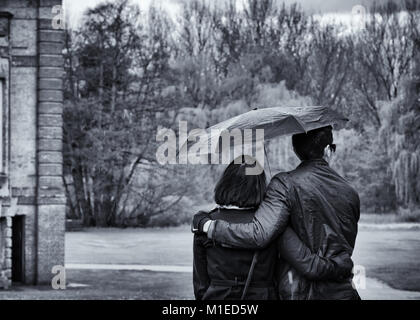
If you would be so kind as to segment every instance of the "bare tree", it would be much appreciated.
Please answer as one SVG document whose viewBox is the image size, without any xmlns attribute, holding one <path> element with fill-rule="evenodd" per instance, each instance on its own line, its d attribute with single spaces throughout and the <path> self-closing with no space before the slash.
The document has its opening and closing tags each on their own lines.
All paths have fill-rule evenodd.
<svg viewBox="0 0 420 320">
<path fill-rule="evenodd" d="M 400 11 L 401 7 L 392 2 L 387 2 L 384 6 L 373 6 L 367 18 L 365 26 L 356 39 L 354 51 L 356 54 L 356 61 L 354 70 L 355 80 L 355 86 L 364 96 L 368 113 L 372 115 L 376 125 L 379 126 L 381 122 L 378 112 L 376 101 L 381 100 L 385 100 L 389 101 L 397 97 L 400 84 L 402 79 L 408 72 L 414 53 L 413 42 L 410 38 L 410 26 L 404 14 Z"/>
</svg>

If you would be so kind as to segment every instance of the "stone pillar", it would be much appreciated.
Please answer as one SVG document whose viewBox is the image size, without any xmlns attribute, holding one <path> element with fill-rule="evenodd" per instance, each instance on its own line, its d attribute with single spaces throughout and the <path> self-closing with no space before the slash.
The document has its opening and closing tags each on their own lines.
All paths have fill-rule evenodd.
<svg viewBox="0 0 420 320">
<path fill-rule="evenodd" d="M 8 165 L 9 153 L 9 101 L 10 65 L 11 42 L 10 41 L 10 24 L 13 16 L 11 13 L 4 11 L 0 7 L 0 98 L 0 188 L 0 288 L 9 288 L 11 284 L 12 248 L 12 221 L 9 210 L 10 206 L 10 191 Z"/>
<path fill-rule="evenodd" d="M 53 19 L 57 12 L 53 12 L 53 6 L 61 5 L 62 0 L 40 0 L 38 11 L 38 81 L 37 136 L 37 268 L 37 283 L 51 283 L 52 275 L 51 270 L 54 265 L 64 265 L 65 198 L 62 175 L 63 171 L 62 141 L 63 127 L 62 117 L 63 103 L 63 58 L 62 54 L 63 46 L 63 30 L 55 29 L 53 25 Z"/>
<path fill-rule="evenodd" d="M 0 218 L 0 288 L 6 289 L 11 286 L 11 267 L 12 263 L 11 258 L 12 254 L 12 250 L 11 248 L 12 244 L 11 235 L 12 237 L 11 220 L 10 216 L 4 218 Z"/>
</svg>

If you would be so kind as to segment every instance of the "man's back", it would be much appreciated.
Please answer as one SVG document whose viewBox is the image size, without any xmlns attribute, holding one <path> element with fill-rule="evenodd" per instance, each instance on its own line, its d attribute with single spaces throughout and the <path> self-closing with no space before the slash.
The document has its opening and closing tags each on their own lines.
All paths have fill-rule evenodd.
<svg viewBox="0 0 420 320">
<path fill-rule="evenodd" d="M 331 257 L 336 255 L 340 252 L 346 251 L 351 255 L 353 251 L 357 234 L 357 224 L 360 213 L 360 204 L 357 192 L 322 159 L 303 161 L 296 169 L 290 172 L 281 174 L 279 178 L 289 184 L 291 200 L 290 220 L 293 228 L 303 242 L 310 248 L 312 252 L 324 257 Z M 358 297 L 357 293 L 352 287 L 350 278 L 340 283 L 327 281 L 319 282 L 309 281 L 296 272 L 286 261 L 282 260 L 278 265 L 279 297 L 285 299 L 352 299 Z"/>
<path fill-rule="evenodd" d="M 293 207 L 290 216 L 293 228 L 305 244 L 310 247 L 313 252 L 316 252 L 324 246 L 328 245 L 327 240 L 330 233 L 334 233 L 343 249 L 352 254 L 357 233 L 357 223 L 359 219 L 360 211 L 360 204 L 357 192 L 349 185 L 347 181 L 336 173 L 328 164 L 325 160 L 317 159 L 302 162 L 297 168 L 287 174 L 287 179 L 291 184 L 292 194 L 294 198 L 292 202 Z"/>
</svg>

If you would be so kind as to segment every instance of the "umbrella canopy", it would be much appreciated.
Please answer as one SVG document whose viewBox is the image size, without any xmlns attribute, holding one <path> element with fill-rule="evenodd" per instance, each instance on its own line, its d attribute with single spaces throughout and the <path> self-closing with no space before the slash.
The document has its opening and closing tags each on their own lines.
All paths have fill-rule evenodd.
<svg viewBox="0 0 420 320">
<path fill-rule="evenodd" d="M 219 139 L 223 132 L 232 132 L 235 128 L 243 132 L 247 129 L 255 130 L 259 129 L 263 129 L 263 140 L 267 140 L 284 135 L 291 135 L 305 132 L 330 125 L 336 128 L 344 125 L 349 120 L 339 113 L 329 108 L 321 106 L 306 106 L 304 107 L 276 107 L 256 109 L 250 111 L 221 122 L 206 129 L 205 133 L 190 135 L 188 140 L 199 141 L 208 148 L 200 148 L 200 155 L 218 153 L 222 150 L 219 146 Z M 258 135 L 253 134 L 252 139 L 247 139 L 244 134 L 243 145 L 255 143 L 259 139 Z M 180 145 L 187 148 L 188 141 Z"/>
</svg>

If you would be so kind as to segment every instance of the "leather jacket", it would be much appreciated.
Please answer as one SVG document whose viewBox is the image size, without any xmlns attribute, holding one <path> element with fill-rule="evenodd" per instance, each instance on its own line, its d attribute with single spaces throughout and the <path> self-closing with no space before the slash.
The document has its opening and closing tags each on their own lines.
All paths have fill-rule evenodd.
<svg viewBox="0 0 420 320">
<path fill-rule="evenodd" d="M 249 223 L 236 224 L 221 220 L 217 220 L 212 223 L 208 232 L 208 237 L 220 243 L 240 248 L 257 249 L 265 248 L 290 226 L 310 251 L 320 257 L 329 258 L 335 257 L 344 252 L 350 256 L 352 255 L 358 228 L 357 224 L 360 214 L 360 201 L 357 192 L 350 186 L 348 182 L 332 169 L 324 159 L 317 159 L 302 162 L 295 170 L 275 175 L 270 182 L 264 200 Z M 289 245 L 280 238 L 278 244 L 283 255 L 276 269 L 279 299 L 359 299 L 357 292 L 353 287 L 351 277 L 339 282 L 328 280 L 316 280 L 304 274 L 305 266 L 302 261 L 291 256 L 281 249 Z"/>
</svg>

